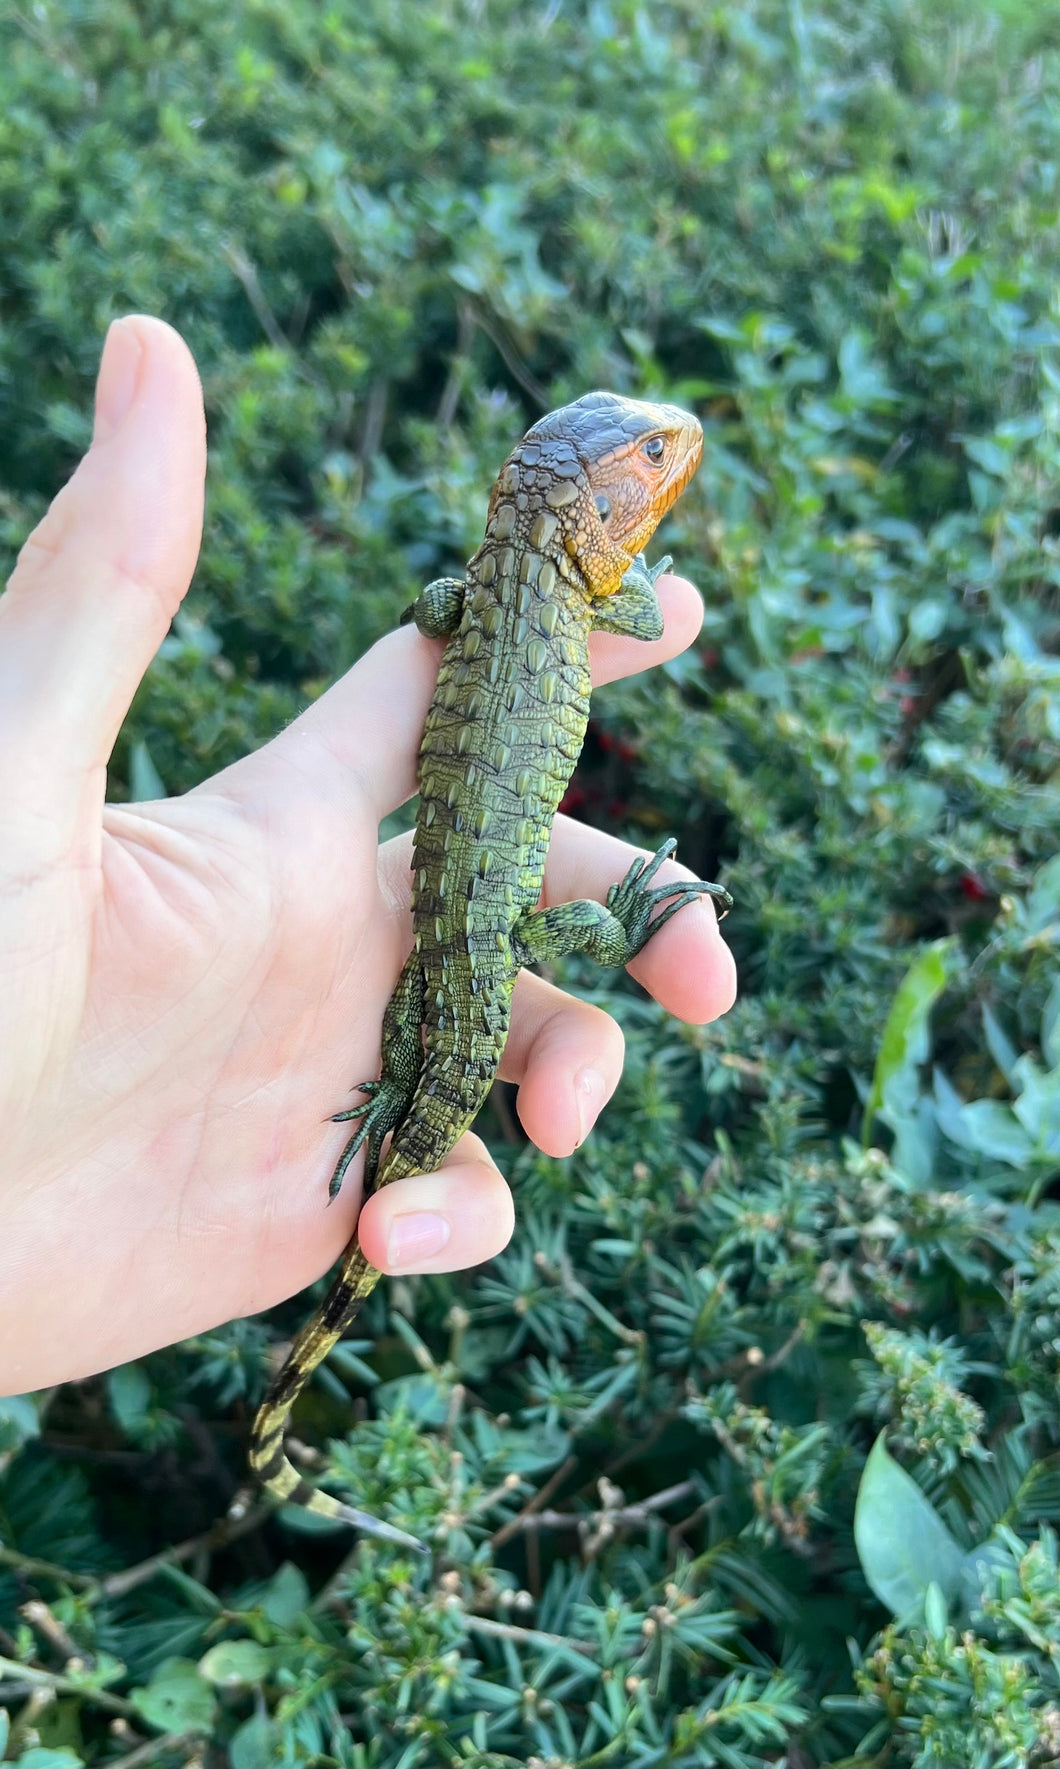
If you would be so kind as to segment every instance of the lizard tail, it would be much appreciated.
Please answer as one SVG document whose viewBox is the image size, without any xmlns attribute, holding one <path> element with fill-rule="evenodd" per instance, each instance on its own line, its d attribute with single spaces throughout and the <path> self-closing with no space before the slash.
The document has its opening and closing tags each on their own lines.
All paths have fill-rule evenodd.
<svg viewBox="0 0 1060 1769">
<path fill-rule="evenodd" d="M 314 1371 L 341 1338 L 378 1281 L 381 1274 L 365 1260 L 355 1235 L 343 1258 L 340 1272 L 319 1310 L 300 1331 L 255 1417 L 248 1459 L 253 1472 L 269 1494 L 283 1502 L 299 1504 L 316 1515 L 343 1522 L 404 1547 L 423 1551 L 423 1545 L 407 1534 L 348 1505 L 304 1480 L 284 1453 L 284 1438 L 295 1402 Z M 492 1082 L 492 1066 L 478 1075 L 468 1097 L 449 1099 L 439 1095 L 439 1082 L 434 1068 L 428 1063 L 419 1081 L 414 1098 L 375 1177 L 376 1188 L 402 1177 L 435 1169 L 477 1113 Z"/>
<path fill-rule="evenodd" d="M 415 1538 L 386 1523 L 348 1505 L 304 1481 L 285 1454 L 284 1439 L 294 1404 L 309 1378 L 344 1333 L 380 1277 L 379 1272 L 367 1263 L 355 1243 L 344 1259 L 342 1269 L 320 1310 L 299 1333 L 254 1419 L 249 1456 L 251 1469 L 269 1494 L 281 1502 L 297 1503 L 315 1515 L 350 1524 L 361 1531 L 422 1553 L 424 1547 Z"/>
</svg>

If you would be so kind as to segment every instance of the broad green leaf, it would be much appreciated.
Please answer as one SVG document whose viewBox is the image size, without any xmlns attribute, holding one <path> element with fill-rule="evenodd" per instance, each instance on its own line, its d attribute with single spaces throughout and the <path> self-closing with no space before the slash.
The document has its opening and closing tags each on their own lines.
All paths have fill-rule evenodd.
<svg viewBox="0 0 1060 1769">
<path fill-rule="evenodd" d="M 868 1147 L 875 1118 L 880 1115 L 894 1129 L 896 1120 L 912 1112 L 919 1088 L 918 1068 L 927 1058 L 929 1047 L 929 1017 L 931 1008 L 947 984 L 954 968 L 955 943 L 951 938 L 933 942 L 920 953 L 898 987 L 884 1030 L 863 1122 L 863 1144 Z"/>
<path fill-rule="evenodd" d="M 280 1732 L 264 1715 L 255 1714 L 241 1725 L 230 1740 L 227 1749 L 227 1758 L 232 1769 L 261 1769 L 261 1765 L 279 1762 Z"/>
<path fill-rule="evenodd" d="M 308 1607 L 310 1594 L 308 1582 L 300 1568 L 290 1562 L 285 1562 L 278 1570 L 270 1582 L 264 1597 L 263 1606 L 265 1613 L 274 1625 L 285 1630 L 291 1630 Z"/>
<path fill-rule="evenodd" d="M 948 1611 L 945 1597 L 938 1583 L 933 1580 L 928 1585 L 924 1601 L 924 1621 L 928 1632 L 936 1640 L 944 1639 L 948 1621 Z"/>
<path fill-rule="evenodd" d="M 1040 1038 L 1043 1055 L 1050 1066 L 1055 1069 L 1060 1063 L 1060 977 L 1055 977 L 1042 1012 Z"/>
<path fill-rule="evenodd" d="M 158 1667 L 147 1686 L 134 1689 L 129 1698 L 137 1711 L 148 1724 L 163 1732 L 207 1731 L 212 1724 L 216 1709 L 216 1696 L 193 1662 L 173 1657 Z"/>
<path fill-rule="evenodd" d="M 1055 1157 L 1060 1151 L 1060 1080 L 1055 1069 L 1048 1073 L 1044 1072 L 1028 1054 L 1017 1062 L 1013 1082 L 1019 1089 L 1013 1110 L 1018 1121 L 1033 1140 L 1037 1152 Z"/>
<path fill-rule="evenodd" d="M 440 1379 L 429 1370 L 401 1377 L 379 1384 L 375 1392 L 375 1401 L 380 1413 L 386 1415 L 404 1411 L 421 1427 L 443 1425 L 448 1417 L 451 1405 L 451 1385 Z"/>
<path fill-rule="evenodd" d="M 66 1748 L 52 1748 L 41 1746 L 32 1746 L 15 1758 L 15 1769 L 83 1769 L 85 1758 Z"/>
<path fill-rule="evenodd" d="M 152 759 L 147 743 L 143 740 L 139 740 L 131 746 L 129 761 L 129 795 L 132 802 L 163 799 L 167 796 L 165 786 Z"/>
<path fill-rule="evenodd" d="M 969 1150 L 1020 1168 L 1034 1151 L 1034 1142 L 1020 1123 L 1011 1107 L 997 1101 L 979 1100 L 964 1105 L 961 1116 L 964 1137 L 957 1139 Z"/>
<path fill-rule="evenodd" d="M 152 1396 L 151 1382 L 139 1363 L 129 1363 L 113 1369 L 107 1373 L 105 1380 L 109 1401 L 117 1422 L 126 1434 L 134 1437 L 142 1432 L 147 1422 Z"/>
<path fill-rule="evenodd" d="M 36 1402 L 31 1394 L 0 1398 L 0 1453 L 4 1454 L 17 1450 L 30 1439 L 39 1436 L 40 1424 Z"/>
<path fill-rule="evenodd" d="M 1008 1038 L 989 1005 L 984 1004 L 982 1010 L 983 1028 L 987 1046 L 994 1061 L 1005 1079 L 1010 1081 L 1019 1053 Z"/>
<path fill-rule="evenodd" d="M 960 1593 L 963 1555 L 937 1512 L 913 1480 L 888 1453 L 882 1432 L 869 1454 L 859 1487 L 854 1524 L 855 1543 L 864 1575 L 874 1593 L 899 1621 L 907 1622 L 922 1618 L 929 1585 L 936 1583 L 945 1601 L 952 1606 Z"/>
<path fill-rule="evenodd" d="M 221 1688 L 236 1688 L 262 1683 L 272 1667 L 273 1656 L 266 1648 L 251 1640 L 221 1641 L 208 1650 L 199 1662 L 198 1669 L 207 1682 Z"/>
<path fill-rule="evenodd" d="M 1056 923 L 1060 914 L 1060 858 L 1052 858 L 1038 872 L 1025 906 L 1025 915 L 1031 933 L 1039 933 Z"/>
</svg>

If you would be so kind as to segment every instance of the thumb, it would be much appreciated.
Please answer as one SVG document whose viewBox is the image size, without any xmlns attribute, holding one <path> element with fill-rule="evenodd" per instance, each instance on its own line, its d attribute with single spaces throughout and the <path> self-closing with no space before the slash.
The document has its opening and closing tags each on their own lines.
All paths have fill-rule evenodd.
<svg viewBox="0 0 1060 1769">
<path fill-rule="evenodd" d="M 192 356 L 177 332 L 157 319 L 134 315 L 114 322 L 108 333 L 99 375 L 93 445 L 22 550 L 6 594 L 0 600 L 0 754 L 10 786 L 5 811 L 18 827 L 54 842 L 57 853 L 67 847 L 87 804 L 102 805 L 103 770 L 131 699 L 189 584 L 201 537 L 205 459 L 205 430 L 201 388 Z"/>
</svg>

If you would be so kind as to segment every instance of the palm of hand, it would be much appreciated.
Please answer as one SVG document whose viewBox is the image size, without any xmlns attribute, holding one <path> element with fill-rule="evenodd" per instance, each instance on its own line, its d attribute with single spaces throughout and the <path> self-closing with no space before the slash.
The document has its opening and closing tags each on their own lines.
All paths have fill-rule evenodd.
<svg viewBox="0 0 1060 1769">
<path fill-rule="evenodd" d="M 107 810 L 98 871 L 65 873 L 65 902 L 51 902 L 55 923 L 72 931 L 34 971 L 29 986 L 52 1010 L 36 1049 L 16 1041 L 14 1071 L 5 1076 L 8 1159 L 20 1178 L 4 1246 L 17 1275 L 19 1245 L 51 1242 L 49 1281 L 6 1290 L 27 1345 L 76 1333 L 85 1371 L 123 1360 L 130 1344 L 168 1342 L 219 1316 L 247 1313 L 266 1306 L 320 1274 L 350 1230 L 357 1186 L 341 1201 L 342 1226 L 324 1212 L 329 1165 L 340 1137 L 322 1124 L 357 1076 L 374 1072 L 381 1015 L 397 964 L 402 922 L 388 912 L 376 876 L 375 823 L 366 806 L 306 806 L 271 781 L 267 750 L 257 767 L 268 823 L 224 792 L 202 791 L 172 805 Z M 74 1224 L 88 1224 L 95 1251 L 90 1265 Z"/>
</svg>

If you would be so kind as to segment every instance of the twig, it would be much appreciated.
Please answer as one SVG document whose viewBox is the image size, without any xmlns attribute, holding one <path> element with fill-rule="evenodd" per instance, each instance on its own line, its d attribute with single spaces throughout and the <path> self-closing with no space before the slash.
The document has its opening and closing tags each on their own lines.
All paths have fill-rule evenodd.
<svg viewBox="0 0 1060 1769">
<path fill-rule="evenodd" d="M 704 1389 L 733 1377 L 748 1381 L 773 1372 L 784 1364 L 805 1335 L 807 1323 L 799 1322 L 782 1346 L 768 1357 L 762 1355 L 760 1348 L 752 1346 L 705 1373 L 701 1380 Z M 681 1410 L 674 1408 L 662 1414 L 647 1437 L 630 1445 L 606 1469 L 606 1475 L 611 1478 L 631 1462 L 641 1460 L 655 1445 L 671 1425 L 681 1418 Z M 592 1483 L 586 1482 L 581 1492 Z"/>
<path fill-rule="evenodd" d="M 264 295 L 255 267 L 240 249 L 232 242 L 226 242 L 223 248 L 225 258 L 247 296 L 248 301 L 265 334 L 274 347 L 287 354 L 291 354 L 291 344 L 283 332 Z"/>
<path fill-rule="evenodd" d="M 549 1648 L 560 1647 L 575 1651 L 584 1656 L 595 1657 L 598 1651 L 596 1645 L 538 1630 L 464 1613 L 465 1624 L 470 1631 L 508 1640 L 517 1644 L 543 1646 Z"/>
<path fill-rule="evenodd" d="M 77 1660 L 80 1667 L 90 1667 L 94 1662 L 92 1656 L 79 1648 L 45 1603 L 39 1599 L 33 1599 L 22 1605 L 19 1612 L 31 1627 L 35 1628 L 62 1657 L 64 1664 L 68 1665 L 71 1660 Z"/>
<path fill-rule="evenodd" d="M 549 404 L 547 391 L 521 360 L 512 343 L 501 328 L 494 322 L 493 318 L 479 309 L 476 315 L 477 323 L 494 345 L 511 375 L 543 411 Z"/>
<path fill-rule="evenodd" d="M 566 1478 L 578 1466 L 578 1459 L 570 1455 L 559 1468 L 555 1470 L 543 1487 L 531 1498 L 518 1515 L 500 1527 L 491 1538 L 491 1548 L 495 1551 L 502 1547 L 520 1531 L 526 1518 L 538 1513 Z"/>
<path fill-rule="evenodd" d="M 695 1484 L 685 1480 L 642 1501 L 607 1506 L 590 1512 L 569 1512 L 550 1510 L 526 1511 L 504 1528 L 510 1536 L 518 1531 L 529 1536 L 528 1552 L 537 1546 L 538 1532 L 545 1529 L 566 1530 L 575 1529 L 583 1538 L 584 1553 L 592 1559 L 621 1527 L 649 1523 L 656 1512 L 695 1493 Z"/>
<path fill-rule="evenodd" d="M 371 385 L 365 410 L 364 424 L 358 456 L 362 470 L 368 467 L 379 450 L 382 442 L 389 392 L 389 384 L 386 379 L 378 378 Z"/>
<path fill-rule="evenodd" d="M 476 319 L 472 303 L 465 298 L 459 304 L 457 338 L 446 383 L 438 407 L 435 420 L 437 429 L 443 432 L 451 426 L 455 417 L 469 365 L 469 357 L 476 327 Z"/>
<path fill-rule="evenodd" d="M 134 1566 L 103 1579 L 93 1591 L 92 1598 L 121 1596 L 171 1566 L 177 1566 L 192 1558 L 201 1551 L 213 1552 L 259 1527 L 271 1513 L 271 1506 L 261 1505 L 250 1509 L 239 1518 L 224 1517 L 203 1534 L 161 1552 Z"/>
<path fill-rule="evenodd" d="M 31 1556 L 24 1555 L 13 1549 L 0 1546 L 0 1565 L 5 1565 L 29 1579 L 48 1578 L 76 1589 L 92 1590 L 98 1582 L 93 1576 L 75 1573 L 57 1564 Z"/>
<path fill-rule="evenodd" d="M 558 1267 L 551 1263 L 544 1252 L 539 1250 L 534 1256 L 534 1263 L 551 1281 L 560 1283 L 565 1293 L 581 1303 L 610 1331 L 622 1342 L 641 1349 L 646 1341 L 642 1330 L 628 1328 L 613 1315 L 577 1277 L 567 1259 L 561 1259 Z"/>
<path fill-rule="evenodd" d="M 60 1673 L 53 1673 L 0 1656 L 0 1674 L 9 1678 L 11 1683 L 27 1691 L 46 1687 L 60 1693 L 75 1695 L 126 1718 L 134 1717 L 136 1712 L 131 1703 L 106 1691 L 81 1683 Z"/>
<path fill-rule="evenodd" d="M 181 1749 L 191 1741 L 194 1735 L 188 1732 L 172 1733 L 148 1739 L 121 1758 L 110 1760 L 106 1769 L 141 1769 L 141 1766 L 153 1762 L 158 1753 Z"/>
</svg>

